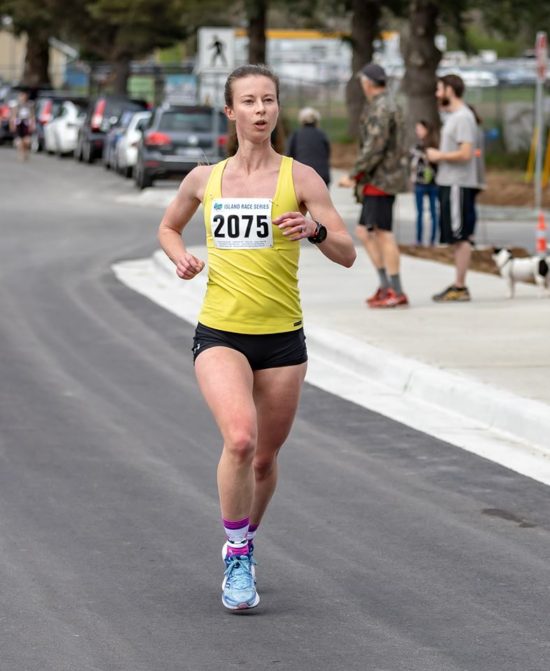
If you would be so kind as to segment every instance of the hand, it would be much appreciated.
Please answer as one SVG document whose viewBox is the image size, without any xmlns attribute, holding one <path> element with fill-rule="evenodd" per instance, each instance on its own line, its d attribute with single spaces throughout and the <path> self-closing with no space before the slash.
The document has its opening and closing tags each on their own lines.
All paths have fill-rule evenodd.
<svg viewBox="0 0 550 671">
<path fill-rule="evenodd" d="M 347 188 L 351 188 L 355 187 L 356 183 L 356 182 L 352 177 L 348 175 L 343 175 L 340 179 L 337 186 Z"/>
<path fill-rule="evenodd" d="M 283 235 L 294 241 L 297 241 L 314 235 L 317 228 L 317 226 L 314 221 L 305 217 L 300 212 L 288 212 L 273 220 L 273 224 L 279 227 L 282 231 Z"/>
<path fill-rule="evenodd" d="M 191 254 L 186 252 L 182 257 L 177 260 L 176 265 L 176 273 L 179 278 L 186 280 L 192 279 L 203 270 L 205 263 Z"/>
<path fill-rule="evenodd" d="M 426 151 L 427 160 L 433 163 L 439 162 L 442 158 L 442 153 L 440 150 L 433 148 L 427 148 Z"/>
</svg>

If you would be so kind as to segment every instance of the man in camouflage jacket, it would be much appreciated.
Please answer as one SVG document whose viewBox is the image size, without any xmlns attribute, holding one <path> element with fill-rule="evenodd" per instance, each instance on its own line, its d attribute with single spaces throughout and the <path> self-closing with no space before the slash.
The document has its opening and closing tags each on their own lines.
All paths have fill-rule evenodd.
<svg viewBox="0 0 550 671">
<path fill-rule="evenodd" d="M 360 121 L 360 152 L 352 172 L 357 185 L 361 187 L 369 183 L 388 194 L 394 195 L 408 190 L 408 164 L 405 144 L 403 115 L 401 110 L 385 89 L 375 96 L 365 109 Z M 358 202 L 363 202 L 363 196 L 362 189 L 357 189 Z"/>
<path fill-rule="evenodd" d="M 375 293 L 366 300 L 368 306 L 374 308 L 394 308 L 408 305 L 408 300 L 402 288 L 399 272 L 399 249 L 392 231 L 393 219 L 393 207 L 396 194 L 407 190 L 408 180 L 408 160 L 405 145 L 403 117 L 401 111 L 386 89 L 386 74 L 382 67 L 370 62 L 359 73 L 362 88 L 369 103 L 361 119 L 360 132 L 360 151 L 351 175 L 342 179 L 339 185 L 355 187 L 356 198 L 362 203 L 361 215 L 356 231 L 378 273 L 379 287 Z"/>
</svg>

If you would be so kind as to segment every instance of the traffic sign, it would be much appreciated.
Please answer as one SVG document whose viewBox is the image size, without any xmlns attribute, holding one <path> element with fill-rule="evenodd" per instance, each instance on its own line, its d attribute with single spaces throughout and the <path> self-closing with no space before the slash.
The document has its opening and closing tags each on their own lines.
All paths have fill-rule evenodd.
<svg viewBox="0 0 550 671">
<path fill-rule="evenodd" d="M 536 58 L 537 74 L 539 81 L 545 82 L 548 62 L 548 49 L 547 34 L 543 31 L 539 31 L 536 37 L 535 52 Z"/>
</svg>

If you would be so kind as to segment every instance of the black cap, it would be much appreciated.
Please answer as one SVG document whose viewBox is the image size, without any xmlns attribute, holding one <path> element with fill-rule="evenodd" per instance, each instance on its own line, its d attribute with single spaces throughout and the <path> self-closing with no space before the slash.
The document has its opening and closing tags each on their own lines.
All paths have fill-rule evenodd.
<svg viewBox="0 0 550 671">
<path fill-rule="evenodd" d="M 385 85 L 387 77 L 384 69 L 380 65 L 371 62 L 367 64 L 362 68 L 358 74 L 365 77 L 370 80 L 376 84 Z"/>
</svg>

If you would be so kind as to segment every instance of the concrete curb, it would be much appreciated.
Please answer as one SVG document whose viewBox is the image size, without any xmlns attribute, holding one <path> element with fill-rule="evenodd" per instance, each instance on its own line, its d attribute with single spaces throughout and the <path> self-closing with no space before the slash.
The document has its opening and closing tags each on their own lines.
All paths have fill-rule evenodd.
<svg viewBox="0 0 550 671">
<path fill-rule="evenodd" d="M 550 456 L 550 421 L 550 409 L 545 403 L 525 398 L 471 378 L 435 367 L 411 358 L 359 341 L 352 337 L 327 329 L 308 320 L 307 329 L 308 348 L 312 354 L 321 357 L 337 369 L 360 376 L 407 398 L 418 400 L 477 423 L 483 426 L 506 434 L 513 439 L 533 446 Z M 164 285 L 177 286 L 183 305 L 178 311 L 191 321 L 196 319 L 206 287 L 206 274 L 199 275 L 191 282 L 182 284 L 175 276 L 173 265 L 162 251 L 158 250 L 152 255 L 152 265 L 159 282 Z"/>
<path fill-rule="evenodd" d="M 383 385 L 400 394 L 437 406 L 498 431 L 503 432 L 516 439 L 538 447 L 550 457 L 549 440 L 543 445 L 544 438 L 550 436 L 550 410 L 547 405 L 541 402 L 524 398 L 498 388 L 461 375 L 452 373 L 374 346 L 359 342 L 353 338 L 318 327 L 309 325 L 307 333 L 308 347 L 337 366 Z"/>
</svg>

